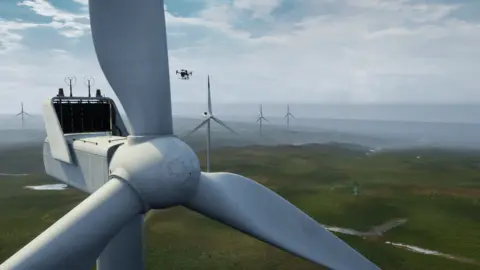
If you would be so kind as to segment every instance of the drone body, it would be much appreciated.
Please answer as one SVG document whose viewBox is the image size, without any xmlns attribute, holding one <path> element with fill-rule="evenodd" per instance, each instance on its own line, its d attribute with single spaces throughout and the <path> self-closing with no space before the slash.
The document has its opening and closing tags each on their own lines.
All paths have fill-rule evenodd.
<svg viewBox="0 0 480 270">
<path fill-rule="evenodd" d="M 177 69 L 176 74 L 181 76 L 178 78 L 184 80 L 189 80 L 193 73 L 192 71 L 188 71 L 188 70 L 183 69 L 179 71 Z"/>
</svg>

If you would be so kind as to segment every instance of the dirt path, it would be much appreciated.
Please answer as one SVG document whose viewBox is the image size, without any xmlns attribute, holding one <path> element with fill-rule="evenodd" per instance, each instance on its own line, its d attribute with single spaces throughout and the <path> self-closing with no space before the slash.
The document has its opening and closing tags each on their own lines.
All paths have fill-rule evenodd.
<svg viewBox="0 0 480 270">
<path fill-rule="evenodd" d="M 400 248 L 417 253 L 428 255 L 438 256 L 441 257 L 457 261 L 459 262 L 472 264 L 480 266 L 480 263 L 472 259 L 460 257 L 452 255 L 439 252 L 438 251 L 430 250 L 414 246 L 400 243 L 396 243 L 387 241 L 384 243 Z"/>
<path fill-rule="evenodd" d="M 363 232 L 348 228 L 344 228 L 333 226 L 323 225 L 327 230 L 340 233 L 349 235 L 353 235 L 363 237 L 373 237 L 384 236 L 382 235 L 392 229 L 405 224 L 408 220 L 406 219 L 394 219 L 386 222 L 380 225 L 372 227 L 369 231 L 365 231 Z"/>
<path fill-rule="evenodd" d="M 393 219 L 382 224 L 378 226 L 373 227 L 368 231 L 363 232 L 348 228 L 344 228 L 338 227 L 333 226 L 323 225 L 327 230 L 348 235 L 358 236 L 363 238 L 378 237 L 383 236 L 383 234 L 397 227 L 404 225 L 409 219 Z M 480 262 L 475 260 L 452 255 L 443 253 L 438 251 L 430 250 L 415 246 L 400 243 L 396 243 L 388 241 L 386 241 L 383 243 L 390 245 L 413 252 L 428 255 L 437 256 L 445 258 L 459 262 L 472 264 L 480 266 Z"/>
</svg>

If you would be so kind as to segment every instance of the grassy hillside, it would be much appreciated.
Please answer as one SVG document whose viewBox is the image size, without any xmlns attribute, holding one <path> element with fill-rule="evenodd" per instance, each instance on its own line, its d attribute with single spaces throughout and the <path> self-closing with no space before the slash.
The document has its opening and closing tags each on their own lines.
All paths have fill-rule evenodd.
<svg viewBox="0 0 480 270">
<path fill-rule="evenodd" d="M 423 255 L 386 245 L 385 241 L 398 242 L 439 251 L 461 257 L 477 259 L 480 246 L 480 153 L 424 149 L 366 154 L 365 149 L 332 144 L 326 145 L 288 146 L 276 147 L 255 146 L 242 148 L 223 148 L 212 152 L 212 170 L 217 171 L 229 171 L 245 175 L 269 187 L 309 214 L 320 223 L 360 230 L 367 230 L 388 220 L 399 218 L 409 219 L 406 224 L 390 231 L 380 237 L 364 239 L 354 236 L 338 235 L 383 269 L 480 269 L 478 265 L 459 262 L 439 257 Z M 151 213 L 145 225 L 146 260 L 148 269 L 322 269 L 317 266 L 274 248 L 181 207 Z M 16 152 L 15 160 L 8 154 L 0 154 L 0 172 L 7 170 L 18 172 L 27 168 L 38 168 L 30 171 L 33 175 L 25 177 L 10 177 L 0 176 L 0 261 L 4 260 L 81 201 L 86 196 L 74 190 L 58 191 L 34 191 L 21 188 L 26 185 L 54 182 L 38 171 L 42 164 L 41 155 L 33 150 L 24 149 Z M 360 196 L 352 196 L 353 182 L 360 184 Z M 204 153 L 198 152 L 203 165 Z"/>
</svg>

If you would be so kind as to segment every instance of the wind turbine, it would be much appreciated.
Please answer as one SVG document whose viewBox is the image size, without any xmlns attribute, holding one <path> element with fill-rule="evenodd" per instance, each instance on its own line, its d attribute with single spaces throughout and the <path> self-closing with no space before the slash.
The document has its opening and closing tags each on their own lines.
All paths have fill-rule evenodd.
<svg viewBox="0 0 480 270">
<path fill-rule="evenodd" d="M 24 128 L 24 117 L 25 115 L 30 116 L 30 114 L 26 113 L 24 110 L 23 102 L 21 102 L 21 111 L 17 114 L 15 115 L 17 116 L 21 116 L 22 128 Z"/>
<path fill-rule="evenodd" d="M 263 120 L 264 120 L 269 123 L 270 123 L 269 120 L 268 120 L 263 116 L 263 112 L 262 105 L 260 105 L 260 115 L 256 122 L 259 122 L 259 126 L 260 136 L 263 136 L 263 129 L 262 131 L 263 124 Z"/>
<path fill-rule="evenodd" d="M 287 123 L 287 129 L 290 130 L 290 117 L 293 117 L 291 118 L 296 119 L 293 114 L 290 113 L 290 108 L 288 103 L 287 108 L 287 112 L 285 116 Z"/>
<path fill-rule="evenodd" d="M 210 173 L 210 159 L 211 137 L 211 122 L 212 120 L 216 122 L 233 133 L 237 134 L 234 130 L 229 127 L 223 122 L 219 119 L 213 115 L 211 99 L 210 81 L 209 76 L 209 74 L 207 78 L 208 90 L 208 111 L 204 112 L 203 116 L 207 118 L 196 127 L 186 135 L 189 136 L 205 125 L 207 125 L 206 151 L 206 171 Z"/>
<path fill-rule="evenodd" d="M 43 111 L 48 140 L 44 143 L 44 162 L 47 173 L 74 187 L 84 187 L 84 191 L 92 194 L 28 244 L 0 265 L 0 269 L 18 270 L 29 269 L 43 270 L 68 269 L 77 270 L 90 269 L 98 257 L 97 269 L 110 270 L 143 269 L 142 246 L 142 231 L 143 215 L 152 209 L 163 209 L 180 205 L 223 223 L 267 243 L 318 264 L 337 270 L 367 270 L 380 269 L 296 207 L 272 191 L 252 180 L 233 173 L 201 173 L 198 158 L 189 146 L 173 134 L 166 28 L 165 23 L 164 4 L 162 0 L 135 1 L 127 0 L 89 0 L 89 8 L 92 36 L 97 57 L 106 78 L 122 104 L 131 125 L 129 136 L 117 138 L 98 134 L 63 134 L 53 104 L 49 101 L 44 103 Z M 94 181 L 97 187 L 92 188 L 90 181 Z M 101 164 L 93 160 L 106 160 Z M 84 143 L 87 139 L 95 143 Z"/>
</svg>

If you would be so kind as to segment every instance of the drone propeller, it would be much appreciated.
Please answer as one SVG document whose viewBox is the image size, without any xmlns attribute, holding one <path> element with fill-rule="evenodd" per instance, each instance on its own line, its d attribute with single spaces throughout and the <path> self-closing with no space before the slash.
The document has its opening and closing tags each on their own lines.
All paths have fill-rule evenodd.
<svg viewBox="0 0 480 270">
<path fill-rule="evenodd" d="M 124 144 L 117 149 L 110 164 L 110 180 L 30 243 L 6 261 L 0 268 L 17 270 L 22 269 L 88 269 L 113 237 L 132 219 L 152 209 L 161 209 L 181 205 L 234 228 L 260 240 L 332 269 L 345 270 L 355 269 L 362 270 L 379 269 L 375 265 L 293 205 L 272 191 L 250 179 L 232 173 L 201 173 L 197 156 L 188 145 L 173 135 L 168 61 L 163 0 L 136 1 L 126 0 L 89 0 L 91 26 L 95 49 L 101 68 L 124 108 L 131 125 L 132 133 Z M 120 243 L 129 246 L 128 242 Z"/>
</svg>

